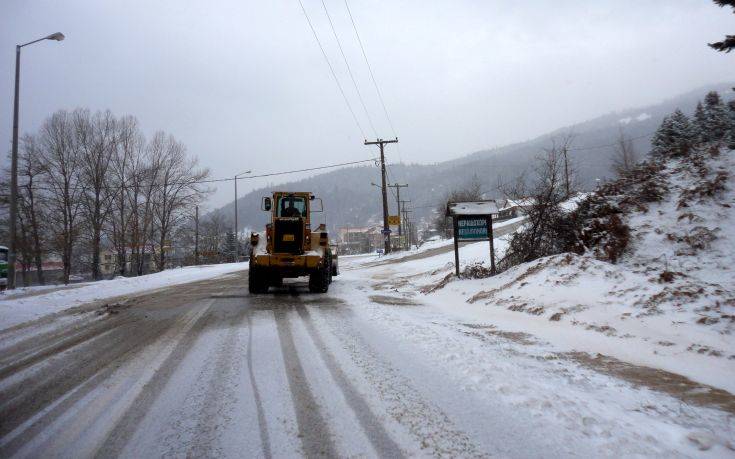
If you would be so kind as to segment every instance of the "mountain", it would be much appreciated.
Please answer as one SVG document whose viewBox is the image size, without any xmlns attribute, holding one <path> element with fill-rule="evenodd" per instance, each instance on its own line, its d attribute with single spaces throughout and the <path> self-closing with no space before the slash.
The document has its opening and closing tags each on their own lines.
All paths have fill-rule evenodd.
<svg viewBox="0 0 735 459">
<path fill-rule="evenodd" d="M 653 105 L 610 113 L 591 120 L 562 128 L 528 141 L 489 150 L 478 151 L 456 159 L 433 164 L 389 164 L 389 181 L 408 183 L 410 187 L 402 189 L 401 199 L 411 199 L 414 210 L 413 218 L 417 220 L 429 218 L 437 204 L 445 194 L 470 182 L 475 175 L 484 185 L 484 191 L 488 197 L 498 197 L 497 184 L 510 180 L 531 169 L 535 159 L 544 149 L 550 147 L 554 139 L 571 133 L 575 136 L 569 152 L 570 160 L 576 170 L 580 188 L 591 189 L 599 181 L 612 177 L 611 160 L 614 153 L 614 144 L 622 128 L 626 136 L 633 139 L 634 148 L 640 156 L 649 152 L 651 137 L 663 118 L 678 108 L 689 114 L 708 91 L 718 91 L 727 99 L 732 98 L 732 83 L 723 83 L 700 88 Z M 273 189 L 311 191 L 324 200 L 324 213 L 316 214 L 315 223 L 325 222 L 330 230 L 346 226 L 361 226 L 382 221 L 380 190 L 370 184 L 380 182 L 380 169 L 372 165 L 342 168 L 308 178 L 254 190 L 238 199 L 239 229 L 261 229 L 269 216 L 260 210 L 261 197 L 268 195 Z M 214 211 L 230 217 L 235 212 L 232 203 Z M 395 214 L 396 202 L 394 195 L 389 195 L 390 212 Z"/>
</svg>

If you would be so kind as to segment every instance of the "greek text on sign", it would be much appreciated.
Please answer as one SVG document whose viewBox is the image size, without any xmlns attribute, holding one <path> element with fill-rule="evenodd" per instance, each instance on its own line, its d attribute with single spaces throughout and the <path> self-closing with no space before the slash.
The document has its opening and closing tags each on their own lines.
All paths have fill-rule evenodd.
<svg viewBox="0 0 735 459">
<path fill-rule="evenodd" d="M 458 229 L 457 237 L 461 240 L 475 240 L 477 239 L 484 240 L 489 238 L 487 224 L 487 220 L 483 218 L 464 218 L 458 217 L 457 225 Z"/>
</svg>

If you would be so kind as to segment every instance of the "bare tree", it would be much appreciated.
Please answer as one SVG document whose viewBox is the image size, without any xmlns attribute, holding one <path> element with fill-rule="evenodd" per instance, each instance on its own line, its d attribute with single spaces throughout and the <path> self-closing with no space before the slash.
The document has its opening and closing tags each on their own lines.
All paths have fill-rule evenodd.
<svg viewBox="0 0 735 459">
<path fill-rule="evenodd" d="M 204 191 L 198 183 L 209 175 L 209 171 L 205 169 L 197 169 L 197 160 L 187 157 L 184 145 L 171 136 L 160 132 L 155 134 L 152 143 L 153 163 L 157 164 L 159 169 L 158 182 L 153 195 L 153 207 L 154 227 L 157 234 L 158 251 L 156 259 L 157 270 L 165 270 L 167 249 L 172 246 L 170 239 L 174 229 L 189 215 L 188 210 L 200 202 Z"/>
<path fill-rule="evenodd" d="M 630 137 L 626 136 L 622 128 L 619 131 L 619 135 L 614 148 L 614 155 L 612 161 L 612 168 L 618 176 L 623 176 L 630 172 L 637 163 L 639 159 L 634 147 L 632 139 Z"/>
<path fill-rule="evenodd" d="M 102 232 L 111 209 L 116 190 L 111 187 L 109 170 L 115 153 L 116 135 L 116 120 L 110 111 L 90 115 L 89 111 L 84 109 L 77 109 L 72 113 L 75 135 L 79 146 L 81 165 L 81 180 L 84 187 L 84 192 L 81 196 L 86 227 L 89 232 L 87 236 L 90 247 L 91 255 L 90 265 L 92 278 L 97 281 L 100 277 L 100 256 Z"/>
<path fill-rule="evenodd" d="M 146 273 L 147 255 L 146 249 L 152 242 L 153 204 L 153 196 L 157 180 L 162 166 L 158 160 L 159 156 L 154 151 L 160 147 L 154 141 L 145 146 L 143 155 L 135 157 L 131 164 L 130 180 L 127 186 L 128 205 L 130 206 L 130 239 L 133 268 L 137 276 Z"/>
<path fill-rule="evenodd" d="M 558 253 L 560 246 L 564 244 L 564 238 L 567 233 L 563 211 L 560 205 L 567 197 L 568 172 L 568 163 L 565 159 L 564 150 L 566 143 L 560 143 L 545 151 L 535 168 L 535 182 L 529 186 L 525 186 L 525 179 L 521 179 L 505 191 L 515 199 L 531 199 L 532 203 L 527 207 L 527 222 L 524 229 L 512 235 L 505 258 L 498 264 L 503 269 L 550 254 Z"/>
<path fill-rule="evenodd" d="M 45 121 L 41 129 L 40 140 L 42 147 L 41 163 L 44 168 L 45 185 L 49 188 L 49 221 L 52 233 L 52 246 L 62 258 L 64 283 L 68 283 L 72 268 L 73 249 L 79 234 L 79 221 L 82 199 L 83 188 L 80 180 L 81 162 L 80 150 L 75 138 L 72 117 L 68 112 L 63 110 L 55 113 Z"/>
<path fill-rule="evenodd" d="M 232 222 L 225 215 L 220 212 L 212 212 L 203 219 L 200 224 L 200 250 L 201 256 L 205 263 L 218 263 L 222 261 L 221 257 L 226 240 L 226 235 L 232 226 Z"/>
<path fill-rule="evenodd" d="M 128 252 L 131 244 L 129 231 L 131 227 L 132 212 L 129 203 L 135 188 L 134 164 L 142 157 L 145 141 L 139 130 L 137 121 L 134 117 L 128 116 L 118 120 L 116 127 L 116 135 L 115 150 L 113 154 L 109 171 L 111 187 L 115 190 L 108 221 L 108 237 L 116 253 L 116 270 L 121 275 L 127 275 Z"/>
<path fill-rule="evenodd" d="M 20 180 L 18 197 L 19 211 L 27 251 L 24 257 L 27 261 L 23 263 L 24 270 L 32 263 L 35 267 L 39 284 L 45 284 L 45 279 L 43 271 L 43 263 L 45 236 L 40 223 L 45 220 L 43 207 L 45 195 L 42 189 L 37 189 L 44 181 L 44 171 L 41 161 L 40 145 L 37 137 L 32 135 L 25 135 L 21 143 L 22 147 L 19 157 L 19 176 Z"/>
</svg>

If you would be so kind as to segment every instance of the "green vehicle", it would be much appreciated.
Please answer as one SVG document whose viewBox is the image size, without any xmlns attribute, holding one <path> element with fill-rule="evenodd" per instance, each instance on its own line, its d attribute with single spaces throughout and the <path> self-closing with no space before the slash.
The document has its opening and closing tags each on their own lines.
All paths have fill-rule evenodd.
<svg viewBox="0 0 735 459">
<path fill-rule="evenodd" d="M 4 290 L 7 286 L 8 268 L 8 255 L 9 249 L 4 246 L 0 246 L 0 290 Z"/>
</svg>

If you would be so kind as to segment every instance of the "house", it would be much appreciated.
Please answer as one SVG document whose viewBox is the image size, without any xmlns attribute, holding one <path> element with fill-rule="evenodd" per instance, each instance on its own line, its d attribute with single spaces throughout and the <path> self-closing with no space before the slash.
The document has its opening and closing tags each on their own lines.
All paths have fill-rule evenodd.
<svg viewBox="0 0 735 459">
<path fill-rule="evenodd" d="M 532 198 L 522 198 L 515 200 L 507 199 L 503 201 L 499 202 L 499 210 L 498 214 L 493 216 L 496 220 L 501 221 L 519 217 L 526 214 L 528 209 L 533 205 L 534 199 Z"/>
</svg>

